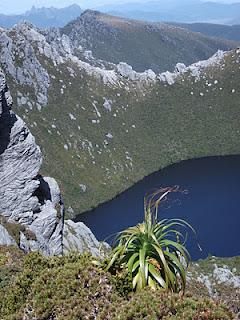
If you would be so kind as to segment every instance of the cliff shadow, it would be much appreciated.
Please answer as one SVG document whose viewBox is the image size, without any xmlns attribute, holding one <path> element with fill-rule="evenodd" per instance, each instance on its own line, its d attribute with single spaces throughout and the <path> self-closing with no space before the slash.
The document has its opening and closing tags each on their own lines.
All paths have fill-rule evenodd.
<svg viewBox="0 0 240 320">
<path fill-rule="evenodd" d="M 6 98 L 5 93 L 8 92 L 7 86 L 1 94 L 0 99 L 0 105 L 2 108 L 2 112 L 0 115 L 0 158 L 1 160 L 1 156 L 7 148 L 10 142 L 10 137 L 11 131 L 14 125 L 17 120 L 17 116 L 12 112 L 11 111 L 11 107 L 8 103 Z"/>
<path fill-rule="evenodd" d="M 33 196 L 36 196 L 38 199 L 41 205 L 43 205 L 44 204 L 46 200 L 48 200 L 52 201 L 52 198 L 50 189 L 49 185 L 40 174 L 36 178 L 40 183 L 39 187 L 37 189 L 34 193 Z"/>
</svg>

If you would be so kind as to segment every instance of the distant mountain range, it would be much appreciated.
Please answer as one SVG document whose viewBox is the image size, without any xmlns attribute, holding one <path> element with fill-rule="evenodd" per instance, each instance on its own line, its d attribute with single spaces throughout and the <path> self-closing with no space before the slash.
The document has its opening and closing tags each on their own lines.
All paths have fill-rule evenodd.
<svg viewBox="0 0 240 320">
<path fill-rule="evenodd" d="M 107 5 L 99 7 L 96 9 L 101 12 L 123 17 L 154 22 L 169 21 L 180 23 L 194 23 L 198 22 L 205 23 L 222 24 L 229 25 L 240 24 L 240 0 L 239 3 L 228 4 L 212 2 L 204 2 L 200 0 L 157 0 L 145 2 L 146 3 L 140 2 Z M 40 8 L 32 7 L 31 10 L 19 15 L 10 15 L 0 14 L 0 27 L 9 28 L 18 22 L 26 20 L 39 27 L 62 27 L 72 20 L 77 18 L 83 11 L 77 4 L 59 9 L 53 7 L 49 8 L 44 7 Z M 235 37 L 227 36 L 227 38 L 236 40 Z M 93 4 L 89 2 L 89 7 L 93 7 Z M 224 34 L 228 34 L 227 30 Z"/>
<path fill-rule="evenodd" d="M 87 10 L 78 18 L 70 23 L 62 29 L 62 33 L 67 34 L 75 45 L 83 47 L 86 50 L 91 50 L 95 58 L 115 63 L 122 61 L 126 62 L 132 66 L 136 71 L 143 71 L 150 68 L 156 72 L 160 72 L 168 70 L 173 70 L 176 63 L 181 62 L 186 64 L 190 64 L 196 61 L 206 59 L 213 54 L 219 49 L 228 50 L 237 46 L 235 42 L 219 39 L 214 39 L 200 34 L 185 30 L 181 28 L 164 23 L 153 23 L 127 19 L 101 13 L 97 11 Z"/>
<path fill-rule="evenodd" d="M 208 36 L 213 37 L 231 40 L 238 41 L 240 41 L 240 24 L 231 26 L 218 24 L 202 23 L 195 23 L 191 24 L 181 23 L 170 23 L 172 24 L 189 30 L 195 32 L 199 32 L 203 34 Z"/>
<path fill-rule="evenodd" d="M 151 21 L 172 21 L 189 23 L 198 22 L 202 22 L 224 24 L 231 25 L 236 24 L 240 24 L 240 2 L 238 3 L 228 4 L 212 2 L 203 2 L 199 0 L 185 0 L 181 1 L 177 0 L 170 0 L 168 1 L 162 0 L 152 1 L 142 3 L 128 3 L 117 5 L 105 6 L 98 8 L 101 11 L 119 16 L 136 19 Z"/>
<path fill-rule="evenodd" d="M 0 14 L 0 26 L 4 28 L 10 28 L 15 24 L 25 20 L 34 24 L 39 27 L 62 27 L 70 21 L 78 17 L 82 13 L 82 9 L 77 5 L 72 5 L 67 7 L 59 9 L 53 7 L 49 8 L 36 8 L 33 6 L 31 10 L 23 14 L 19 15 L 8 15 Z"/>
</svg>

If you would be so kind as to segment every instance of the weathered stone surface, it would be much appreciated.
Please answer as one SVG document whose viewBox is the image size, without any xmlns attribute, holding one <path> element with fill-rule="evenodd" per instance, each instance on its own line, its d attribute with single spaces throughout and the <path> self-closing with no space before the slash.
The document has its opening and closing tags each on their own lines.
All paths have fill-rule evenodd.
<svg viewBox="0 0 240 320">
<path fill-rule="evenodd" d="M 214 266 L 213 277 L 218 284 L 223 284 L 231 286 L 234 288 L 236 288 L 240 289 L 240 276 L 234 274 L 234 271 L 230 270 L 229 269 L 227 266 L 219 267 L 215 264 Z"/>
<path fill-rule="evenodd" d="M 16 115 L 11 109 L 11 97 L 8 90 L 3 73 L 0 71 L 0 213 L 10 222 L 17 222 L 29 229 L 37 238 L 29 240 L 22 232 L 20 238 L 20 247 L 27 251 L 33 251 L 38 250 L 47 255 L 62 254 L 63 205 L 61 200 L 60 191 L 54 179 L 41 177 L 39 173 L 42 163 L 42 157 L 41 152 L 34 139 L 23 120 Z"/>
<path fill-rule="evenodd" d="M 141 73 L 134 71 L 132 67 L 126 63 L 122 62 L 120 62 L 116 67 L 118 73 L 122 76 L 127 78 L 132 81 L 155 82 L 157 78 L 157 75 L 150 69 L 145 71 Z"/>
<path fill-rule="evenodd" d="M 239 319 L 240 313 L 239 303 L 240 299 L 240 257 L 224 258 L 219 258 L 212 256 L 204 260 L 200 260 L 196 262 L 191 263 L 188 269 L 187 278 L 188 290 L 193 294 L 199 295 L 204 297 L 209 296 L 214 299 L 224 301 L 234 313 L 238 314 L 238 317 L 235 319 Z"/>
<path fill-rule="evenodd" d="M 182 75 L 188 73 L 197 80 L 199 80 L 202 72 L 202 70 L 206 69 L 211 66 L 218 66 L 223 60 L 225 56 L 226 52 L 222 51 L 223 50 L 218 50 L 214 55 L 207 60 L 200 61 L 191 65 L 187 67 L 182 63 L 178 63 L 175 68 L 174 72 L 171 72 L 167 71 L 162 73 L 158 75 L 158 79 L 161 81 L 168 83 L 170 85 L 174 84 L 179 75 Z"/>
<path fill-rule="evenodd" d="M 63 234 L 63 250 L 65 254 L 72 251 L 81 253 L 85 252 L 89 252 L 94 256 L 101 256 L 106 249 L 111 248 L 105 243 L 101 243 L 97 241 L 97 240 L 89 228 L 80 222 L 76 223 L 70 220 L 66 220 L 64 225 Z"/>
</svg>

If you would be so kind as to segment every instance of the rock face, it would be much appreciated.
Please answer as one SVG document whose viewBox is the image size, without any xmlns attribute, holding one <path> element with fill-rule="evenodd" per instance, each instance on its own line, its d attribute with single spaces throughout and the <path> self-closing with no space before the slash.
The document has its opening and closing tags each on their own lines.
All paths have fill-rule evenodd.
<svg viewBox="0 0 240 320">
<path fill-rule="evenodd" d="M 63 251 L 65 254 L 72 251 L 77 252 L 83 253 L 85 251 L 89 252 L 95 256 L 101 256 L 102 252 L 109 248 L 111 248 L 105 243 L 99 243 L 93 234 L 90 229 L 81 222 L 75 223 L 71 220 L 67 220 L 64 225 L 63 234 Z"/>
<path fill-rule="evenodd" d="M 15 240 L 5 226 L 0 224 L 0 245 L 17 245 L 26 252 L 35 251 L 39 251 L 45 255 L 55 255 L 66 254 L 70 251 L 80 252 L 87 251 L 96 256 L 100 255 L 99 250 L 100 244 L 89 229 L 82 223 L 75 223 L 69 220 L 64 224 L 64 207 L 59 187 L 57 183 L 53 178 L 40 176 L 39 172 L 42 164 L 42 155 L 40 149 L 37 145 L 34 138 L 21 118 L 18 117 L 11 109 L 12 100 L 3 73 L 0 69 L 0 219 L 0 223 L 11 225 L 11 229 L 16 226 L 18 242 Z"/>
<path fill-rule="evenodd" d="M 11 111 L 11 97 L 8 90 L 3 73 L 0 71 L 0 214 L 10 222 L 23 225 L 26 229 L 31 231 L 35 236 L 31 239 L 21 231 L 20 238 L 20 247 L 26 251 L 37 250 L 41 251 L 44 255 L 53 255 L 62 253 L 63 205 L 57 184 L 52 178 L 45 178 L 39 175 L 42 162 L 42 157 L 41 152 L 34 139 L 23 121 Z"/>
</svg>

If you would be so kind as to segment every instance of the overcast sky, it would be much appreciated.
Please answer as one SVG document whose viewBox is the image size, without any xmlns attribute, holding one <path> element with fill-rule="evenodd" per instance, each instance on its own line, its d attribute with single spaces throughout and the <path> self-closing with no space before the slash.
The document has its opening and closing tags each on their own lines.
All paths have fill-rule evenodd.
<svg viewBox="0 0 240 320">
<path fill-rule="evenodd" d="M 42 6 L 48 7 L 52 6 L 57 7 L 62 7 L 67 6 L 74 3 L 79 4 L 81 7 L 86 8 L 91 8 L 110 3 L 112 4 L 128 2 L 146 2 L 150 0 L 0 0 L 0 12 L 3 13 L 7 14 L 12 13 L 20 13 L 24 12 L 29 9 L 34 5 L 37 7 L 44 7 Z M 240 2 L 240 0 L 213 0 L 211 1 L 220 2 L 231 3 L 236 2 Z"/>
</svg>

